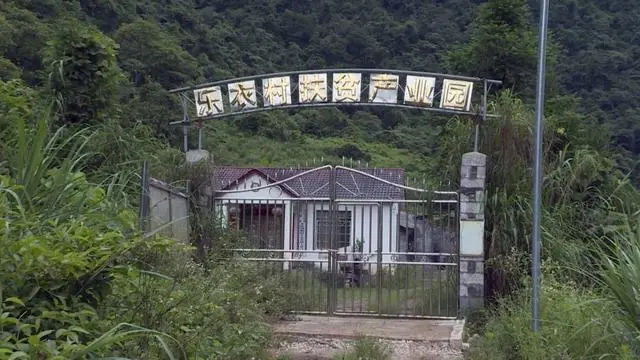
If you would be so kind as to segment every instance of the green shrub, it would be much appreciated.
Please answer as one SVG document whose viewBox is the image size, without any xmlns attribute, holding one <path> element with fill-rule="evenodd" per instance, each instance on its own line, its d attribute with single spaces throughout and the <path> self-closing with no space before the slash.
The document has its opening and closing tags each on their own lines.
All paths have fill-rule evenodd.
<svg viewBox="0 0 640 360">
<path fill-rule="evenodd" d="M 118 319 L 113 322 L 105 321 L 96 311 L 104 298 L 112 289 L 112 280 L 121 265 L 130 261 L 130 254 L 142 248 L 164 251 L 173 242 L 156 238 L 143 239 L 135 230 L 136 218 L 132 212 L 125 210 L 115 211 L 101 188 L 89 186 L 82 173 L 63 173 L 57 168 L 46 170 L 38 183 L 17 182 L 8 176 L 0 177 L 0 245 L 3 250 L 0 254 L 0 347 L 3 355 L 13 359 L 26 358 L 79 358 L 109 354 L 116 347 L 116 343 L 133 336 L 157 336 L 160 343 L 165 343 L 166 335 L 134 325 L 124 324 Z M 64 189 L 65 194 L 57 194 L 50 189 Z"/>
<path fill-rule="evenodd" d="M 0 175 L 0 312 L 0 359 L 71 358 L 103 358 L 107 356 L 154 359 L 166 358 L 177 359 L 205 358 L 209 359 L 266 358 L 265 348 L 270 338 L 266 315 L 281 313 L 289 300 L 281 292 L 283 282 L 277 277 L 265 279 L 251 264 L 216 254 L 211 261 L 198 264 L 193 261 L 193 249 L 157 235 L 143 235 L 138 229 L 138 219 L 127 198 L 129 192 L 92 184 L 83 171 L 91 158 L 84 146 L 96 135 L 86 130 L 69 134 L 63 128 L 50 134 L 46 118 L 38 119 L 34 128 L 27 126 L 23 118 L 17 118 L 6 142 L 16 150 L 5 157 L 6 175 Z M 215 232 L 216 245 L 225 247 L 238 241 L 237 234 Z M 119 176 L 101 183 L 116 182 L 127 189 L 134 177 Z"/>
<path fill-rule="evenodd" d="M 263 277 L 263 270 L 252 263 L 234 259 L 223 261 L 216 258 L 212 263 L 198 264 L 191 259 L 191 252 L 175 251 L 169 254 L 157 254 L 155 259 L 148 255 L 144 256 L 153 270 L 145 271 L 132 267 L 114 279 L 114 292 L 104 306 L 114 310 L 108 315 L 114 319 L 124 319 L 167 334 L 176 339 L 184 348 L 189 358 L 232 359 L 267 358 L 266 348 L 271 339 L 271 333 L 268 324 L 269 315 L 282 313 L 288 300 L 284 295 L 281 277 Z M 143 337 L 125 343 L 123 354 L 130 357 L 142 359 L 157 359 L 164 350 Z"/>
<path fill-rule="evenodd" d="M 511 300 L 504 299 L 499 302 L 498 308 L 486 325 L 481 339 L 478 344 L 470 349 L 469 358 L 481 360 L 518 359 L 530 360 L 547 359 L 633 359 L 630 345 L 625 343 L 624 326 L 616 315 L 616 305 L 592 291 L 578 289 L 574 284 L 562 284 L 555 280 L 553 275 L 547 275 L 543 280 L 541 296 L 541 332 L 537 334 L 531 331 L 531 303 L 530 290 L 526 288 Z"/>
</svg>

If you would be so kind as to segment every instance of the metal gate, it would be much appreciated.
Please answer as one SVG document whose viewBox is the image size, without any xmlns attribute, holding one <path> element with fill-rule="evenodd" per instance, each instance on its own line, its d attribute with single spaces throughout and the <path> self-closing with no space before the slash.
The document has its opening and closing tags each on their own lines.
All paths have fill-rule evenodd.
<svg viewBox="0 0 640 360">
<path fill-rule="evenodd" d="M 283 282 L 294 312 L 336 315 L 360 315 L 431 318 L 454 318 L 458 316 L 459 268 L 458 192 L 436 191 L 405 186 L 404 173 L 402 169 L 355 169 L 339 166 L 324 166 L 312 169 L 217 169 L 217 179 L 213 204 L 223 223 L 228 229 L 240 231 L 246 245 L 234 250 L 240 260 L 253 263 L 269 281 Z"/>
</svg>

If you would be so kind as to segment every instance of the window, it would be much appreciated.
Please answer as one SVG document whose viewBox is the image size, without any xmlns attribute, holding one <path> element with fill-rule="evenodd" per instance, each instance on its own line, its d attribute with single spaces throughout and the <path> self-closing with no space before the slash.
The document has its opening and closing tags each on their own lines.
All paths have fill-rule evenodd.
<svg viewBox="0 0 640 360">
<path fill-rule="evenodd" d="M 316 236 L 315 247 L 317 249 L 329 249 L 330 245 L 332 225 L 330 215 L 330 211 L 324 210 L 316 210 L 315 229 Z M 351 211 L 338 211 L 336 214 L 336 223 L 334 227 L 336 234 L 336 240 L 339 249 L 350 245 L 351 235 Z"/>
</svg>

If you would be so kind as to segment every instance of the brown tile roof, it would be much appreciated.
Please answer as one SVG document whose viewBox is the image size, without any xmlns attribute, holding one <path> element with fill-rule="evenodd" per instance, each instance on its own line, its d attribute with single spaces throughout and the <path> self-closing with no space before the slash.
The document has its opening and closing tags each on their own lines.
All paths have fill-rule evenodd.
<svg viewBox="0 0 640 360">
<path fill-rule="evenodd" d="M 344 169 L 339 168 L 336 172 L 336 197 L 340 199 L 404 199 L 404 193 L 402 189 L 378 180 L 382 179 L 395 184 L 404 185 L 404 170 L 399 168 L 356 169 L 375 177 L 375 178 Z M 271 183 L 287 179 L 313 169 L 311 168 L 292 169 L 288 168 L 274 168 L 260 167 L 256 168 L 244 167 L 216 167 L 214 171 L 215 191 L 227 189 L 251 173 L 258 173 L 268 179 Z M 285 182 L 283 188 L 288 191 L 294 196 L 299 197 L 328 198 L 330 189 L 329 185 L 330 169 L 321 169 Z"/>
</svg>

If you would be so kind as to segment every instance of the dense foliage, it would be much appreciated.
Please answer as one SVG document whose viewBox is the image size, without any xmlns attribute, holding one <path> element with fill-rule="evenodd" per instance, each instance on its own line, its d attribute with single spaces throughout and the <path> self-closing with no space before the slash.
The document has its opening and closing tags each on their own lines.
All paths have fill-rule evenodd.
<svg viewBox="0 0 640 360">
<path fill-rule="evenodd" d="M 488 7 L 478 7 L 479 1 L 339 1 L 327 0 L 318 2 L 268 1 L 253 3 L 236 2 L 160 1 L 91 1 L 78 3 L 59 0 L 10 0 L 0 5 L 0 77 L 4 80 L 20 77 L 33 86 L 52 81 L 58 91 L 66 91 L 64 116 L 70 121 L 84 121 L 73 114 L 75 108 L 99 115 L 114 100 L 121 106 L 107 114 L 129 124 L 140 121 L 152 128 L 156 136 L 170 139 L 175 147 L 180 145 L 180 131 L 167 124 L 181 118 L 180 107 L 165 89 L 203 81 L 277 71 L 341 66 L 386 67 L 488 76 L 505 80 L 507 87 L 515 87 L 517 93 L 530 99 L 535 74 L 535 22 L 530 14 L 538 11 L 532 2 L 531 12 L 522 1 L 491 1 Z M 380 143 L 415 153 L 409 162 L 425 164 L 434 153 L 446 119 L 416 113 L 385 110 L 365 111 L 350 109 L 343 111 L 330 110 L 264 114 L 232 120 L 233 126 L 210 126 L 205 137 L 208 147 L 220 154 L 216 160 L 221 163 L 247 163 L 266 162 L 279 165 L 295 165 L 323 157 L 332 159 L 338 143 L 352 143 L 371 157 L 378 151 L 363 148 L 362 143 Z M 615 142 L 627 150 L 618 165 L 630 170 L 638 153 L 635 114 L 633 63 L 636 47 L 632 27 L 626 26 L 637 10 L 631 3 L 613 5 L 608 1 L 584 0 L 562 0 L 553 3 L 551 26 L 557 49 L 551 55 L 549 87 L 580 96 L 579 109 L 589 116 L 614 128 Z M 271 148 L 283 141 L 298 141 L 302 147 L 309 138 L 338 138 L 313 149 L 313 153 L 291 158 L 284 164 L 278 150 L 264 155 L 252 148 L 244 151 L 244 160 L 226 152 L 219 140 L 239 136 L 237 132 Z M 83 59 L 105 57 L 94 64 L 108 67 L 98 71 L 95 79 L 69 79 L 62 89 L 56 74 L 87 74 Z M 112 39 L 117 45 L 118 63 L 123 77 L 115 99 L 110 99 L 107 92 L 95 93 L 99 87 L 112 86 L 117 79 L 111 75 Z M 72 60 L 59 51 L 64 41 L 87 53 Z M 88 81 L 84 89 L 73 88 L 76 81 Z M 112 38 L 103 40 L 96 30 Z"/>
<path fill-rule="evenodd" d="M 84 130 L 69 132 L 66 128 L 51 129 L 52 118 L 44 114 L 36 118 L 26 115 L 16 102 L 12 110 L 14 123 L 4 128 L 2 143 L 14 151 L 4 153 L 0 178 L 0 245 L 3 249 L 0 261 L 0 359 L 87 359 L 108 356 L 155 359 L 160 358 L 239 358 L 264 357 L 270 334 L 265 323 L 267 314 L 276 315 L 287 307 L 278 279 L 261 280 L 254 269 L 230 265 L 217 260 L 193 262 L 191 248 L 153 234 L 144 235 L 139 231 L 136 213 L 127 200 L 128 192 L 116 189 L 124 182 L 120 177 L 108 177 L 99 185 L 91 183 L 85 173 L 94 156 L 86 147 L 101 132 Z M 11 93 L 13 88 L 10 84 L 1 88 Z"/>
<path fill-rule="evenodd" d="M 231 266 L 215 254 L 199 253 L 195 262 L 190 249 L 158 236 L 143 238 L 136 225 L 138 167 L 145 158 L 156 176 L 168 178 L 186 175 L 179 131 L 168 124 L 181 118 L 181 107 L 167 89 L 199 82 L 276 71 L 331 67 L 370 67 L 452 72 L 503 79 L 504 89 L 490 103 L 502 116 L 483 125 L 480 149 L 489 159 L 486 217 L 487 295 L 492 300 L 488 321 L 475 324 L 483 337 L 472 354 L 479 358 L 632 358 L 639 354 L 638 294 L 640 195 L 627 176 L 637 183 L 637 172 L 632 172 L 640 150 L 639 108 L 636 103 L 638 43 L 633 26 L 639 10 L 636 1 L 562 0 L 553 2 L 550 23 L 552 29 L 545 134 L 544 257 L 558 265 L 545 265 L 544 333 L 536 335 L 528 331 L 528 278 L 530 237 L 531 143 L 537 1 L 514 0 L 384 1 L 288 1 L 116 0 L 112 1 L 12 0 L 0 2 L 0 246 L 0 358 L 90 358 L 99 356 L 217 358 L 265 357 L 269 334 L 264 321 L 288 307 L 278 283 L 260 282 L 250 268 Z M 269 112 L 205 124 L 205 145 L 218 164 L 296 166 L 330 161 L 406 168 L 412 178 L 427 177 L 429 187 L 457 184 L 460 154 L 470 151 L 473 128 L 468 120 L 398 110 L 350 108 Z M 238 240 L 201 225 L 192 243 L 217 236 L 218 245 Z M 366 345 L 345 357 L 368 352 Z"/>
</svg>

